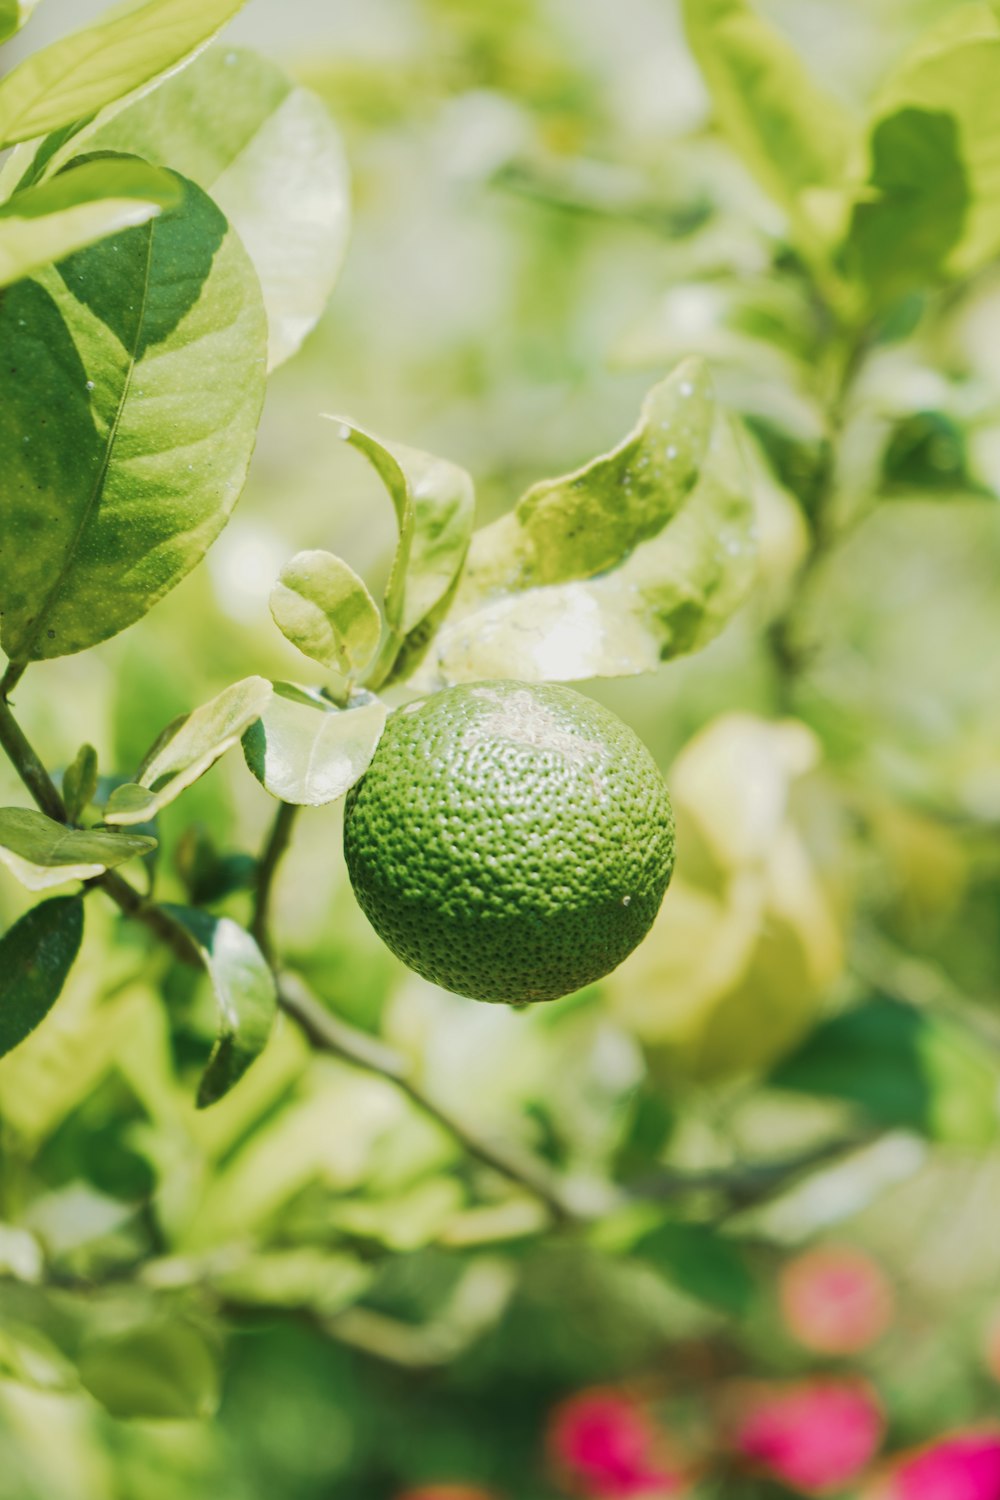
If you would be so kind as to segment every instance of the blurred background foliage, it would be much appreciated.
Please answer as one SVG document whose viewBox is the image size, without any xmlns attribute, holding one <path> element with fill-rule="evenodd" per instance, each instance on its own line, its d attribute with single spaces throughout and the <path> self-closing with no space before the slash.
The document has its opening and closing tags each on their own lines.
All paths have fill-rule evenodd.
<svg viewBox="0 0 1000 1500">
<path fill-rule="evenodd" d="M 303 662 L 271 625 L 266 598 L 281 565 L 299 548 L 329 547 L 378 585 L 391 557 L 394 518 L 376 479 L 319 416 L 332 410 L 470 469 L 487 520 L 542 474 L 565 472 L 628 429 L 644 390 L 689 351 L 708 354 L 721 400 L 744 416 L 758 512 L 759 575 L 751 600 L 712 647 L 641 678 L 586 685 L 644 735 L 676 795 L 681 856 L 676 879 L 651 938 L 603 988 L 522 1014 L 456 999 L 403 972 L 366 926 L 345 882 L 336 807 L 305 818 L 277 890 L 275 924 L 289 957 L 340 1015 L 396 1047 L 428 1094 L 481 1135 L 544 1155 L 598 1222 L 585 1233 L 552 1225 L 539 1203 L 480 1164 L 392 1084 L 311 1053 L 288 1022 L 233 1095 L 203 1115 L 191 1101 L 212 1034 L 212 1007 L 200 986 L 97 907 L 67 991 L 48 1023 L 0 1067 L 0 1500 L 382 1500 L 447 1480 L 499 1497 L 854 1493 L 874 1457 L 1000 1417 L 989 1322 L 1000 1290 L 998 1098 L 1000 847 L 1000 508 L 1000 280 L 988 266 L 946 290 L 893 295 L 831 452 L 823 382 L 826 317 L 777 211 L 720 137 L 672 0 L 295 0 L 253 0 L 228 36 L 264 49 L 323 97 L 343 132 L 353 178 L 354 234 L 330 309 L 302 352 L 272 379 L 248 491 L 208 560 L 135 629 L 92 652 L 45 665 L 19 703 L 35 743 L 54 767 L 88 739 L 105 767 L 134 765 L 165 721 L 247 673 L 303 680 Z M 759 0 L 846 109 L 863 110 L 892 59 L 956 7 L 940 0 Z M 861 1375 L 878 1431 L 853 1472 L 832 1478 L 772 1462 L 728 1410 L 746 1383 L 839 1379 Z M 168 898 L 205 882 L 242 915 L 241 875 L 269 817 L 268 799 L 232 756 L 161 816 L 160 873 Z M 816 1348 L 777 1297 L 779 1269 L 803 1246 L 833 1237 L 863 1248 L 888 1276 L 896 1311 L 854 1350 Z M 619 1434 L 635 1415 L 644 1464 L 576 1469 L 567 1399 L 590 1386 L 618 1393 L 592 1420 Z M 802 579 L 815 501 L 831 473 L 845 541 Z M 99 7 L 46 0 L 23 40 L 38 45 Z M 30 903 L 0 872 L 0 924 Z M 650 1203 L 621 1208 L 609 1182 L 647 1184 Z M 650 1458 L 653 1427 L 678 1452 Z"/>
</svg>

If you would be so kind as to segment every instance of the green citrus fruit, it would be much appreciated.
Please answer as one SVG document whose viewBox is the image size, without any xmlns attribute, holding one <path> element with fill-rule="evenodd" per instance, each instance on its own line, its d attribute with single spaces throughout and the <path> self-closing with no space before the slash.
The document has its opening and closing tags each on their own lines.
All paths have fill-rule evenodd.
<svg viewBox="0 0 1000 1500">
<path fill-rule="evenodd" d="M 352 883 L 362 908 L 387 947 L 419 974 L 448 989 L 481 1000 L 517 1003 L 554 999 L 603 977 L 632 951 L 652 925 L 674 866 L 674 824 L 668 794 L 653 759 L 637 736 L 611 712 L 569 688 L 499 681 L 454 687 L 407 705 L 392 715 L 367 773 L 347 796 L 343 847 Z"/>
</svg>

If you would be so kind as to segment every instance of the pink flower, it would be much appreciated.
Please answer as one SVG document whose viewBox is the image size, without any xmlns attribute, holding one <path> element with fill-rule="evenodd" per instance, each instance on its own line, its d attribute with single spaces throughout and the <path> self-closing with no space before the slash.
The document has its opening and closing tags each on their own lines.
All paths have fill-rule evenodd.
<svg viewBox="0 0 1000 1500">
<path fill-rule="evenodd" d="M 785 1265 L 779 1278 L 779 1299 L 784 1319 L 791 1333 L 804 1347 L 820 1353 L 834 1355 L 854 1354 L 872 1345 L 886 1331 L 894 1316 L 894 1297 L 891 1284 L 877 1263 L 862 1251 L 847 1245 L 831 1245 L 808 1250 Z"/>
<path fill-rule="evenodd" d="M 820 1495 L 841 1488 L 857 1478 L 876 1454 L 883 1434 L 884 1422 L 876 1395 L 862 1380 L 832 1379 L 786 1384 L 749 1383 L 737 1389 L 732 1404 L 730 1443 L 734 1450 L 793 1489 L 809 1495 Z"/>
<path fill-rule="evenodd" d="M 1000 1500 L 1000 1431 L 993 1429 L 977 1429 L 953 1434 L 897 1459 L 867 1494 L 866 1500 Z"/>
<path fill-rule="evenodd" d="M 548 1447 L 556 1466 L 580 1494 L 598 1500 L 655 1500 L 680 1494 L 685 1482 L 665 1453 L 665 1436 L 636 1402 L 614 1390 L 593 1389 L 574 1396 L 557 1407 L 549 1419 Z"/>
</svg>

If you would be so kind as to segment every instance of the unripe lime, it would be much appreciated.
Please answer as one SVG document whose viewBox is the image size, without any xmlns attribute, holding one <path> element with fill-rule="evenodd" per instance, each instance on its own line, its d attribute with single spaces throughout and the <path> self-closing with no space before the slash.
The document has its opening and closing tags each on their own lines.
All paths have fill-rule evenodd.
<svg viewBox="0 0 1000 1500">
<path fill-rule="evenodd" d="M 637 736 L 610 711 L 566 687 L 499 681 L 454 687 L 415 702 L 392 714 L 367 773 L 347 796 L 343 843 L 349 874 L 360 904 L 380 937 L 405 964 L 446 989 L 481 1000 L 517 1003 L 554 999 L 603 977 L 632 951 L 651 926 L 672 873 L 675 833 L 668 794 L 653 759 Z"/>
</svg>

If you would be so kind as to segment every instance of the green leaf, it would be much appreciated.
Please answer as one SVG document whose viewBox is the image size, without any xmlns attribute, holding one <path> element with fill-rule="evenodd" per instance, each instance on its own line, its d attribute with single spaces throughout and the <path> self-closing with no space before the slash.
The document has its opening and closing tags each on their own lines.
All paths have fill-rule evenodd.
<svg viewBox="0 0 1000 1500">
<path fill-rule="evenodd" d="M 245 479 L 263 396 L 266 332 L 258 285 L 247 255 L 217 209 L 201 190 L 180 178 L 182 207 L 92 247 L 7 290 L 0 302 L 0 451 L 3 455 L 3 485 L 0 489 L 2 645 L 14 662 L 50 658 L 88 648 L 131 625 L 196 565 L 228 518 Z"/>
<path fill-rule="evenodd" d="M 950 232 L 960 226 L 961 234 L 950 233 L 950 244 L 941 244 L 944 270 L 951 276 L 964 276 L 982 266 L 1000 252 L 1000 90 L 995 86 L 1000 62 L 1000 21 L 990 7 L 975 4 L 953 14 L 944 25 L 921 40 L 886 79 L 877 98 L 871 131 L 874 142 L 888 119 L 907 110 L 936 120 L 937 141 L 925 151 L 927 172 L 939 177 L 957 157 L 969 199 L 963 225 L 955 225 L 957 186 L 953 183 L 950 197 L 945 181 L 921 182 L 919 196 L 945 202 Z M 930 208 L 926 208 L 925 237 L 933 238 Z M 913 165 L 909 174 L 914 178 L 920 169 Z M 898 253 L 907 254 L 906 240 Z M 945 133 L 953 133 L 946 144 Z"/>
<path fill-rule="evenodd" d="M 683 362 L 670 377 L 653 388 L 645 400 L 637 426 L 613 450 L 563 478 L 537 483 L 521 498 L 512 514 L 481 534 L 473 561 L 482 578 L 487 558 L 489 587 L 519 588 L 588 578 L 620 564 L 638 545 L 657 535 L 682 505 L 697 481 L 712 429 L 714 406 L 707 366 L 698 358 Z"/>
<path fill-rule="evenodd" d="M 77 822 L 81 814 L 94 798 L 98 781 L 98 760 L 96 750 L 90 744 L 84 744 L 71 764 L 62 775 L 62 793 L 69 823 Z"/>
<path fill-rule="evenodd" d="M 270 597 L 270 609 L 276 624 L 290 642 L 307 656 L 349 678 L 366 668 L 379 644 L 382 623 L 379 611 L 362 579 L 343 561 L 328 552 L 316 550 L 299 552 L 282 571 Z"/>
<path fill-rule="evenodd" d="M 0 940 L 0 1056 L 4 1056 L 23 1041 L 44 1019 L 57 999 L 79 950 L 83 931 L 83 900 L 76 896 L 52 898 L 29 910 Z"/>
<path fill-rule="evenodd" d="M 144 223 L 180 202 L 181 194 L 177 181 L 170 174 L 135 159 L 109 159 L 85 162 L 72 167 L 50 181 L 18 193 L 0 208 L 0 287 L 13 283 L 46 265 L 118 231 Z"/>
<path fill-rule="evenodd" d="M 1 808 L 0 813 L 0 861 L 29 889 L 42 890 L 76 880 L 87 880 L 155 848 L 157 841 L 149 836 L 67 828 L 35 809 Z"/>
<path fill-rule="evenodd" d="M 245 731 L 259 716 L 272 696 L 272 684 L 265 679 L 254 676 L 233 684 L 207 703 L 169 725 L 150 750 L 138 771 L 136 783 L 128 783 L 114 791 L 109 799 L 105 813 L 106 822 L 113 825 L 128 825 L 148 821 L 211 768 L 220 757 L 239 742 Z"/>
<path fill-rule="evenodd" d="M 964 230 L 969 196 L 956 122 L 950 114 L 905 106 L 876 123 L 870 142 L 871 163 L 867 196 L 855 206 L 846 251 L 848 268 L 865 284 L 875 305 L 884 305 L 936 280 Z"/>
<path fill-rule="evenodd" d="M 754 1284 L 746 1263 L 738 1247 L 707 1225 L 665 1221 L 639 1239 L 632 1249 L 634 1255 L 652 1265 L 674 1286 L 686 1294 L 733 1317 L 745 1316 L 753 1300 Z"/>
<path fill-rule="evenodd" d="M 229 1300 L 272 1307 L 308 1308 L 318 1316 L 328 1318 L 357 1301 L 370 1287 L 375 1275 L 373 1267 L 355 1256 L 306 1245 L 280 1250 L 262 1250 L 248 1255 L 245 1260 L 212 1276 L 212 1285 Z"/>
<path fill-rule="evenodd" d="M 26 24 L 39 0 L 0 0 L 0 43 L 6 41 Z"/>
<path fill-rule="evenodd" d="M 114 1335 L 95 1335 L 80 1351 L 78 1365 L 81 1382 L 113 1417 L 124 1418 L 206 1419 L 217 1410 L 220 1393 L 219 1371 L 213 1351 L 201 1331 L 182 1321 L 172 1321 L 134 1329 Z"/>
<path fill-rule="evenodd" d="M 113 11 L 109 18 L 62 38 L 24 60 L 0 81 L 0 148 L 37 137 L 92 114 L 180 64 L 204 44 L 241 8 L 245 0 L 150 0 L 140 5 L 133 3 Z"/>
<path fill-rule="evenodd" d="M 284 683 L 276 683 L 274 695 L 260 717 L 243 738 L 247 766 L 269 793 L 287 803 L 320 806 L 342 797 L 366 771 L 380 739 L 388 711 L 383 701 L 369 694 L 358 694 L 347 709 L 342 711 L 322 697 Z"/>
<path fill-rule="evenodd" d="M 996 1139 L 998 1122 L 998 1069 L 981 1047 L 952 1024 L 889 999 L 878 998 L 838 1016 L 818 1028 L 795 1054 L 782 1063 L 769 1080 L 771 1087 L 849 1101 L 882 1126 L 914 1130 L 937 1140 L 980 1147 Z"/>
<path fill-rule="evenodd" d="M 199 1088 L 197 1107 L 204 1108 L 224 1097 L 266 1047 L 277 1011 L 277 992 L 273 974 L 251 935 L 229 918 L 216 918 L 192 908 L 169 905 L 166 909 L 190 931 L 203 955 L 219 1009 L 219 1035 Z"/>
<path fill-rule="evenodd" d="M 812 230 L 823 227 L 815 218 L 816 193 L 843 188 L 856 133 L 853 122 L 838 100 L 820 86 L 790 44 L 755 12 L 747 0 L 682 0 L 688 41 L 707 82 L 721 131 L 766 192 Z"/>
<path fill-rule="evenodd" d="M 398 444 L 388 444 L 342 417 L 329 418 L 338 424 L 339 436 L 366 455 L 387 488 L 395 508 L 399 532 L 399 541 L 385 595 L 386 615 L 398 642 L 404 639 L 420 625 L 446 597 L 462 568 L 471 536 L 474 508 L 473 482 L 463 468 Z"/>
<path fill-rule="evenodd" d="M 755 572 L 753 515 L 747 472 L 733 431 L 725 419 L 717 417 L 706 461 L 693 489 L 658 535 L 638 546 L 620 565 L 592 578 L 499 592 L 496 583 L 501 544 L 494 541 L 501 522 L 478 533 L 471 550 L 468 571 L 448 617 L 414 682 L 425 688 L 492 677 L 514 677 L 530 681 L 569 681 L 598 676 L 621 676 L 652 670 L 662 661 L 702 647 L 718 633 L 747 594 Z M 660 437 L 672 447 L 669 427 Z"/>
<path fill-rule="evenodd" d="M 269 364 L 272 369 L 294 353 L 323 310 L 342 263 L 350 229 L 349 174 L 339 135 L 323 102 L 305 88 L 295 87 L 272 62 L 244 49 L 211 48 L 188 67 L 121 112 L 89 138 L 88 146 L 129 152 L 184 174 L 210 193 L 238 233 L 258 271 L 269 322 Z"/>
</svg>

